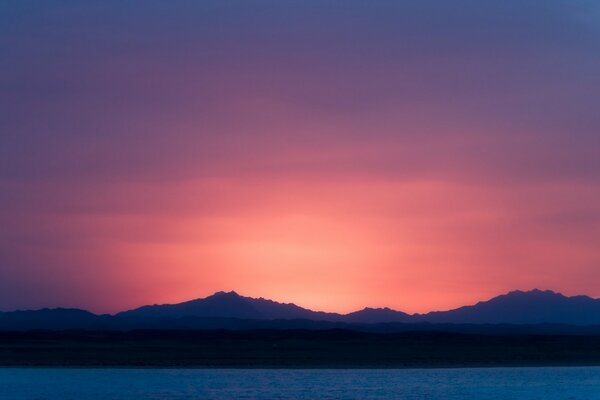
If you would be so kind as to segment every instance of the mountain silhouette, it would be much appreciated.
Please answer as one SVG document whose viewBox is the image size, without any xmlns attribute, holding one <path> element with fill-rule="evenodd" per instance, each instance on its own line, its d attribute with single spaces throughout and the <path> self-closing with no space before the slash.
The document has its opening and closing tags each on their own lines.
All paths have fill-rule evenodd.
<svg viewBox="0 0 600 400">
<path fill-rule="evenodd" d="M 399 311 L 393 310 L 386 307 L 384 308 L 365 308 L 362 310 L 350 313 L 343 316 L 343 320 L 347 322 L 362 323 L 379 323 L 402 322 L 412 322 L 412 315 Z"/>
<path fill-rule="evenodd" d="M 535 289 L 530 291 L 513 291 L 476 304 L 445 311 L 437 311 L 424 314 L 409 314 L 387 308 L 367 308 L 347 314 L 330 313 L 310 310 L 291 303 L 280 303 L 269 299 L 245 297 L 233 292 L 218 292 L 208 297 L 175 304 L 149 305 L 111 315 L 98 315 L 79 309 L 46 309 L 31 311 L 0 312 L 0 330 L 49 329 L 118 329 L 122 330 L 137 329 L 331 329 L 335 328 L 386 331 L 442 329 L 464 331 L 482 330 L 468 325 L 492 324 L 496 326 L 485 331 L 514 331 L 516 326 L 543 326 L 539 328 L 527 328 L 526 332 L 550 329 L 555 332 L 565 330 L 580 332 L 579 327 L 600 327 L 600 300 L 585 296 L 568 297 L 556 292 Z M 574 327 L 567 329 L 558 325 Z"/>
<path fill-rule="evenodd" d="M 514 291 L 471 306 L 465 306 L 453 310 L 441 312 L 433 312 L 419 316 L 415 316 L 415 319 L 435 323 L 502 324 L 500 323 L 523 324 L 556 323 L 578 325 L 600 325 L 600 300 L 585 296 L 567 297 L 561 294 L 548 290 L 544 291 L 535 289 L 530 291 Z"/>
<path fill-rule="evenodd" d="M 97 315 L 84 310 L 76 309 L 58 308 L 52 309 L 44 308 L 46 309 L 21 311 L 7 312 L 0 313 L 0 329 L 9 330 L 44 329 L 105 329 L 111 327 L 112 317 L 108 315 Z"/>
<path fill-rule="evenodd" d="M 318 312 L 303 308 L 291 303 L 280 303 L 262 298 L 254 298 L 241 296 L 232 290 L 231 292 L 218 292 L 205 298 L 188 301 L 183 303 L 145 306 L 136 309 L 118 313 L 116 317 L 151 318 L 208 317 L 267 320 L 278 319 L 303 319 L 337 321 L 341 320 L 342 315 L 333 313 Z"/>
</svg>

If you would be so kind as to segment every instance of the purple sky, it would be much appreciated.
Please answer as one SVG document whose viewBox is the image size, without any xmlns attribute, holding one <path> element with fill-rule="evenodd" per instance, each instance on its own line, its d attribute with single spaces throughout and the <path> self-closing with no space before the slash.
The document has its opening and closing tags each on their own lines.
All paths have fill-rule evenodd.
<svg viewBox="0 0 600 400">
<path fill-rule="evenodd" d="M 64 305 L 109 312 L 146 303 L 171 302 L 232 289 L 246 295 L 265 296 L 326 310 L 346 311 L 365 306 L 390 306 L 412 312 L 449 308 L 509 290 L 539 287 L 600 297 L 600 5 L 596 0 L 494 1 L 172 1 L 1 1 L 0 5 L 0 310 Z"/>
</svg>

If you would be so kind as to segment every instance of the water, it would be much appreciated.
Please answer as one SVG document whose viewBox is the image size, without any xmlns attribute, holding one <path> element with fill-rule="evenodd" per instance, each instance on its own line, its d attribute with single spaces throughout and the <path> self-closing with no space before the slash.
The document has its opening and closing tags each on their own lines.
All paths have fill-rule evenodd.
<svg viewBox="0 0 600 400">
<path fill-rule="evenodd" d="M 527 400 L 580 399 L 589 400 L 600 399 L 600 368 L 581 367 L 577 368 L 521 368 L 366 370 L 276 370 L 162 369 L 36 369 L 14 368 L 0 369 L 0 399 L 21 400 L 42 400 L 46 399 L 69 400 L 134 400 L 255 399 L 399 399 L 405 400 L 432 399 L 452 400 L 457 399 L 481 400 L 512 399 Z"/>
</svg>

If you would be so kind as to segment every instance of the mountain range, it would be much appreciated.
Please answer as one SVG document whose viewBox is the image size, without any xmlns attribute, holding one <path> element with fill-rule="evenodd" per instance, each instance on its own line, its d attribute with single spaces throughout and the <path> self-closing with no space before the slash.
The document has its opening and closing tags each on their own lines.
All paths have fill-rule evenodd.
<svg viewBox="0 0 600 400">
<path fill-rule="evenodd" d="M 483 331 L 496 332 L 506 331 L 535 332 L 541 331 L 600 332 L 600 300 L 585 296 L 568 297 L 556 292 L 535 289 L 530 291 L 513 291 L 479 303 L 447 311 L 440 311 L 423 314 L 410 314 L 387 308 L 367 308 L 347 314 L 330 313 L 310 310 L 291 303 L 280 303 L 269 299 L 245 297 L 233 292 L 218 292 L 208 297 L 175 304 L 149 305 L 111 315 L 97 315 L 84 310 L 63 308 L 26 311 L 0 312 L 0 330 L 51 329 L 93 329 L 97 330 L 164 329 L 348 329 L 384 331 L 417 330 Z"/>
</svg>

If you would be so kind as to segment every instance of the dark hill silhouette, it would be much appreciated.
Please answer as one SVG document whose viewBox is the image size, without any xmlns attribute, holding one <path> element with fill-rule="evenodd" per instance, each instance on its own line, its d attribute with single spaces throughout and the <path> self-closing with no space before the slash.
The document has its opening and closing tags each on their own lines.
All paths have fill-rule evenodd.
<svg viewBox="0 0 600 400">
<path fill-rule="evenodd" d="M 232 318 L 265 320 L 282 319 L 302 319 L 336 321 L 340 321 L 343 315 L 314 311 L 303 308 L 291 303 L 280 303 L 262 298 L 254 298 L 241 296 L 232 290 L 231 292 L 218 292 L 205 298 L 192 300 L 185 303 L 146 306 L 132 310 L 118 313 L 116 317 L 155 318 L 204 317 Z"/>
<path fill-rule="evenodd" d="M 46 309 L 8 312 L 0 313 L 0 329 L 11 330 L 40 329 L 105 329 L 110 327 L 113 317 L 106 315 L 97 315 L 84 310 L 60 308 L 51 309 L 45 308 Z"/>
<path fill-rule="evenodd" d="M 393 310 L 386 307 L 384 308 L 365 308 L 362 310 L 350 313 L 343 316 L 343 320 L 347 322 L 362 323 L 383 323 L 402 322 L 407 323 L 412 322 L 412 315 L 399 311 Z"/>
<path fill-rule="evenodd" d="M 600 325 L 600 301 L 586 296 L 567 297 L 556 292 L 536 290 L 529 291 L 515 291 L 472 305 L 450 310 L 411 315 L 387 308 L 368 308 L 344 315 L 310 310 L 290 303 L 279 303 L 268 299 L 245 297 L 233 292 L 218 292 L 208 297 L 175 304 L 151 305 L 119 313 L 113 316 L 93 314 L 84 310 L 70 309 L 45 309 L 34 311 L 17 311 L 0 313 L 0 329 L 7 330 L 42 329 L 263 329 L 349 329 L 387 332 L 412 330 L 431 330 L 493 332 L 528 331 L 577 332 L 592 331 L 597 332 Z M 583 330 L 575 327 L 596 327 Z M 490 324 L 484 328 L 472 326 Z M 516 328 L 517 325 L 531 328 Z"/>
<path fill-rule="evenodd" d="M 535 289 L 531 291 L 514 291 L 474 305 L 462 307 L 452 310 L 440 312 L 433 312 L 415 317 L 415 319 L 434 323 L 448 323 L 491 324 L 507 323 L 514 324 L 529 324 L 552 323 L 579 325 L 600 325 L 600 300 L 594 299 L 587 296 L 581 296 L 567 297 L 559 293 Z"/>
</svg>

